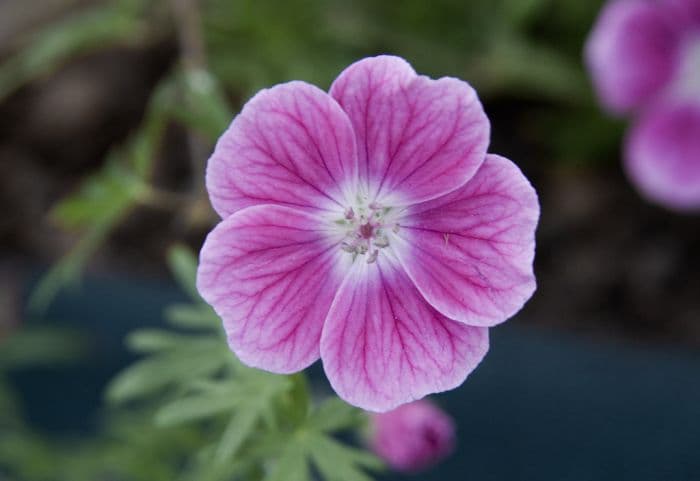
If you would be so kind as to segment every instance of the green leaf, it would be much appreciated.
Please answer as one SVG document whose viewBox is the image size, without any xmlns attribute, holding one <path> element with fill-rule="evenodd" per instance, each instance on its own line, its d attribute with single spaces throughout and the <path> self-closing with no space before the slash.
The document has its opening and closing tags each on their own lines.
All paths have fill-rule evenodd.
<svg viewBox="0 0 700 481">
<path fill-rule="evenodd" d="M 205 304 L 192 305 L 190 304 L 176 304 L 167 307 L 165 313 L 166 320 L 173 325 L 182 328 L 198 329 L 207 328 L 215 329 L 217 332 L 221 332 L 221 321 L 211 307 Z"/>
<path fill-rule="evenodd" d="M 108 387 L 106 395 L 109 402 L 119 403 L 145 396 L 170 386 L 177 385 L 185 385 L 194 379 L 210 375 L 223 367 L 228 361 L 230 354 L 223 349 L 218 340 L 192 346 L 185 349 L 179 349 L 160 354 L 134 364 L 115 377 Z"/>
<path fill-rule="evenodd" d="M 339 398 L 335 397 L 330 397 L 323 402 L 311 415 L 308 421 L 309 427 L 320 432 L 333 432 L 358 427 L 366 421 L 366 414 L 362 411 L 348 404 Z"/>
<path fill-rule="evenodd" d="M 171 79 L 167 78 L 160 83 L 151 99 L 146 117 L 136 135 L 124 145 L 114 149 L 109 153 L 102 169 L 88 178 L 77 192 L 58 203 L 51 211 L 51 217 L 65 228 L 86 231 L 77 243 L 42 279 L 31 295 L 29 303 L 30 309 L 44 311 L 63 286 L 77 284 L 87 261 L 105 240 L 111 231 L 137 203 L 148 203 L 152 201 L 152 189 L 145 183 L 163 135 L 168 117 L 168 108 L 173 92 Z"/>
<path fill-rule="evenodd" d="M 178 283 L 184 291 L 190 295 L 195 300 L 202 301 L 196 286 L 197 259 L 190 249 L 183 245 L 173 245 L 168 252 L 168 263 L 171 271 Z"/>
<path fill-rule="evenodd" d="M 42 278 L 32 292 L 28 303 L 31 310 L 44 311 L 63 286 L 77 284 L 81 273 L 88 260 L 106 238 L 111 230 L 123 217 L 131 206 L 131 198 L 116 195 L 113 199 L 114 203 L 100 215 L 95 212 L 90 212 L 90 216 L 94 216 L 89 229 L 68 254 L 58 261 Z M 83 209 L 79 212 L 72 210 L 68 216 L 72 221 L 85 222 L 87 209 Z"/>
<path fill-rule="evenodd" d="M 219 345 L 219 339 L 208 336 L 194 336 L 185 334 L 181 334 L 166 330 L 158 329 L 141 329 L 130 333 L 127 337 L 127 346 L 133 351 L 146 353 L 181 348 L 185 349 L 192 348 L 201 343 L 202 345 L 207 346 Z"/>
<path fill-rule="evenodd" d="M 239 410 L 234 413 L 222 436 L 215 453 L 215 462 L 222 464 L 232 459 L 246 440 L 250 437 L 255 427 L 259 420 L 261 412 L 266 407 L 261 407 L 260 410 Z"/>
<path fill-rule="evenodd" d="M 203 395 L 176 400 L 164 406 L 156 412 L 155 421 L 158 426 L 173 426 L 207 418 L 220 414 L 224 412 L 233 410 L 240 401 L 233 392 L 232 394 L 223 396 L 219 394 L 213 395 Z"/>
<path fill-rule="evenodd" d="M 368 452 L 342 444 L 324 434 L 311 432 L 308 444 L 311 458 L 320 472 L 327 481 L 371 481 L 370 477 L 366 474 L 363 468 L 378 470 L 383 466 L 380 460 Z"/>
<path fill-rule="evenodd" d="M 286 446 L 276 463 L 269 473 L 264 479 L 264 481 L 310 481 L 311 479 L 308 460 L 308 456 L 304 444 L 292 439 Z"/>
<path fill-rule="evenodd" d="M 183 106 L 173 105 L 173 115 L 187 126 L 203 135 L 211 142 L 215 141 L 227 127 L 233 116 L 223 92 L 215 77 L 205 70 L 199 69 L 182 72 L 179 83 L 185 97 Z"/>
</svg>

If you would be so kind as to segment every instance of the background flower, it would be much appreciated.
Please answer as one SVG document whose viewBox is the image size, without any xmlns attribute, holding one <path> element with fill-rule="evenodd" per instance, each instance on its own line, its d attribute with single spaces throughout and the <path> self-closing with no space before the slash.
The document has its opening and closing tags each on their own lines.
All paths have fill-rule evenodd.
<svg viewBox="0 0 700 481">
<path fill-rule="evenodd" d="M 426 469 L 442 460 L 452 452 L 456 441 L 454 422 L 451 417 L 431 402 L 423 400 L 403 405 L 396 409 L 385 413 L 371 415 L 370 445 L 376 454 L 386 461 L 392 468 L 401 471 L 412 472 Z"/>
<path fill-rule="evenodd" d="M 625 145 L 625 164 L 630 178 L 644 195 L 651 200 L 675 209 L 695 209 L 700 207 L 700 152 L 696 139 L 700 126 L 696 113 L 700 99 L 700 0 L 612 0 L 603 10 L 591 33 L 586 47 L 585 56 L 596 88 L 603 106 L 615 114 L 631 114 L 637 117 Z"/>
</svg>

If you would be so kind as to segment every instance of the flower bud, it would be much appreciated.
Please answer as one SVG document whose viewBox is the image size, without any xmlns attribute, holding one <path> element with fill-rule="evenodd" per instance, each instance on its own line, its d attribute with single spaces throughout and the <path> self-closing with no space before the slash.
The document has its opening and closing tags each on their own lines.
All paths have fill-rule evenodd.
<svg viewBox="0 0 700 481">
<path fill-rule="evenodd" d="M 389 412 L 372 414 L 372 432 L 370 442 L 371 447 L 376 454 L 383 459 L 393 468 L 398 471 L 411 472 L 422 470 L 440 461 L 450 454 L 455 444 L 455 436 L 454 421 L 447 414 L 430 402 L 423 399 L 415 402 L 403 405 Z"/>
</svg>

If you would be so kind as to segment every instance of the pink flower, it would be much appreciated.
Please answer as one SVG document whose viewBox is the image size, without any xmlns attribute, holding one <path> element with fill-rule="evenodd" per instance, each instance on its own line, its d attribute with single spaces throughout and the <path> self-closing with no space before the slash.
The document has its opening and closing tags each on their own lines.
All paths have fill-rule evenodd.
<svg viewBox="0 0 700 481">
<path fill-rule="evenodd" d="M 691 209 L 700 207 L 700 145 L 697 140 L 700 130 L 700 0 L 614 0 L 604 8 L 588 40 L 585 56 L 601 101 L 609 111 L 620 114 L 631 113 L 638 117 L 627 140 L 625 162 L 629 177 L 649 199 L 675 209 Z"/>
<path fill-rule="evenodd" d="M 230 347 L 245 364 L 278 373 L 299 372 L 321 357 L 331 385 L 345 401 L 369 410 L 384 411 L 434 392 L 449 390 L 461 384 L 488 350 L 488 328 L 506 320 L 521 308 L 536 288 L 533 274 L 534 232 L 540 210 L 534 190 L 516 166 L 505 158 L 486 154 L 490 124 L 472 87 L 456 78 L 433 79 L 417 75 L 406 61 L 396 57 L 384 56 L 365 59 L 348 67 L 334 82 L 329 94 L 304 82 L 290 82 L 260 92 L 248 102 L 219 141 L 207 167 L 207 185 L 213 206 L 224 220 L 210 233 L 202 249 L 197 279 L 199 291 L 222 318 Z"/>
<path fill-rule="evenodd" d="M 448 415 L 433 404 L 425 400 L 422 400 L 403 405 L 396 409 L 388 412 L 372 415 L 372 430 L 370 442 L 374 452 L 396 470 L 400 471 L 411 472 L 425 469 L 447 457 L 453 450 L 455 442 L 455 433 L 454 422 Z"/>
</svg>

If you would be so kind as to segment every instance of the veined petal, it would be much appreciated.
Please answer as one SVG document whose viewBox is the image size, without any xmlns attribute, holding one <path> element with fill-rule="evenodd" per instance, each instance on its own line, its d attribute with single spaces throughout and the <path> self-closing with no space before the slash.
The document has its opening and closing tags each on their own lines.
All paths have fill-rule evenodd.
<svg viewBox="0 0 700 481">
<path fill-rule="evenodd" d="M 628 174 L 644 195 L 653 201 L 671 208 L 682 210 L 696 209 L 700 208 L 700 100 L 686 103 L 659 105 L 646 112 L 632 129 L 627 141 L 625 161 Z"/>
<path fill-rule="evenodd" d="M 539 215 L 539 207 L 536 192 L 514 163 L 500 156 L 488 155 L 476 175 L 461 188 L 443 197 L 411 207 L 400 221 L 401 228 L 397 234 L 396 252 L 408 274 L 427 301 L 446 317 L 475 326 L 491 326 L 504 321 L 518 311 L 534 292 L 536 283 L 532 268 L 535 244 L 534 234 Z"/>
<path fill-rule="evenodd" d="M 222 319 L 230 347 L 243 362 L 251 366 L 279 373 L 290 373 L 303 369 L 318 359 L 320 337 L 323 323 L 342 278 L 343 270 L 338 268 L 343 259 L 335 241 L 327 235 L 323 227 L 315 217 L 303 211 L 281 206 L 264 205 L 246 208 L 224 220 L 208 235 L 201 252 L 197 278 L 197 289 Z"/>
<path fill-rule="evenodd" d="M 357 137 L 360 176 L 371 199 L 380 202 L 388 198 L 407 204 L 428 200 L 451 191 L 465 183 L 476 171 L 483 160 L 489 143 L 490 125 L 475 91 L 468 83 L 454 78 L 443 78 L 436 80 L 416 75 L 410 65 L 398 57 L 380 56 L 359 61 L 342 72 L 329 91 L 350 117 Z"/>
<path fill-rule="evenodd" d="M 348 402 L 367 410 L 382 412 L 432 393 L 451 389 L 461 384 L 469 373 L 477 366 L 488 350 L 488 329 L 467 326 L 444 317 L 427 303 L 395 260 L 382 253 L 375 264 L 356 262 L 341 287 L 328 315 L 321 339 L 321 354 L 328 379 L 339 396 Z"/>
<path fill-rule="evenodd" d="M 585 56 L 600 98 L 607 108 L 615 113 L 624 113 L 644 106 L 651 102 L 671 80 L 678 63 L 678 47 L 682 33 L 668 8 L 660 2 L 641 0 L 614 0 L 605 7 L 588 40 L 585 50 Z"/>
<path fill-rule="evenodd" d="M 357 165 L 355 137 L 349 119 L 334 99 L 315 86 L 302 82 L 294 81 L 261 91 L 250 100 L 219 140 L 208 164 L 206 179 L 211 201 L 216 211 L 224 218 L 240 209 L 253 205 L 272 204 L 292 206 L 306 209 L 343 208 L 347 205 L 347 198 L 356 187 Z"/>
</svg>

